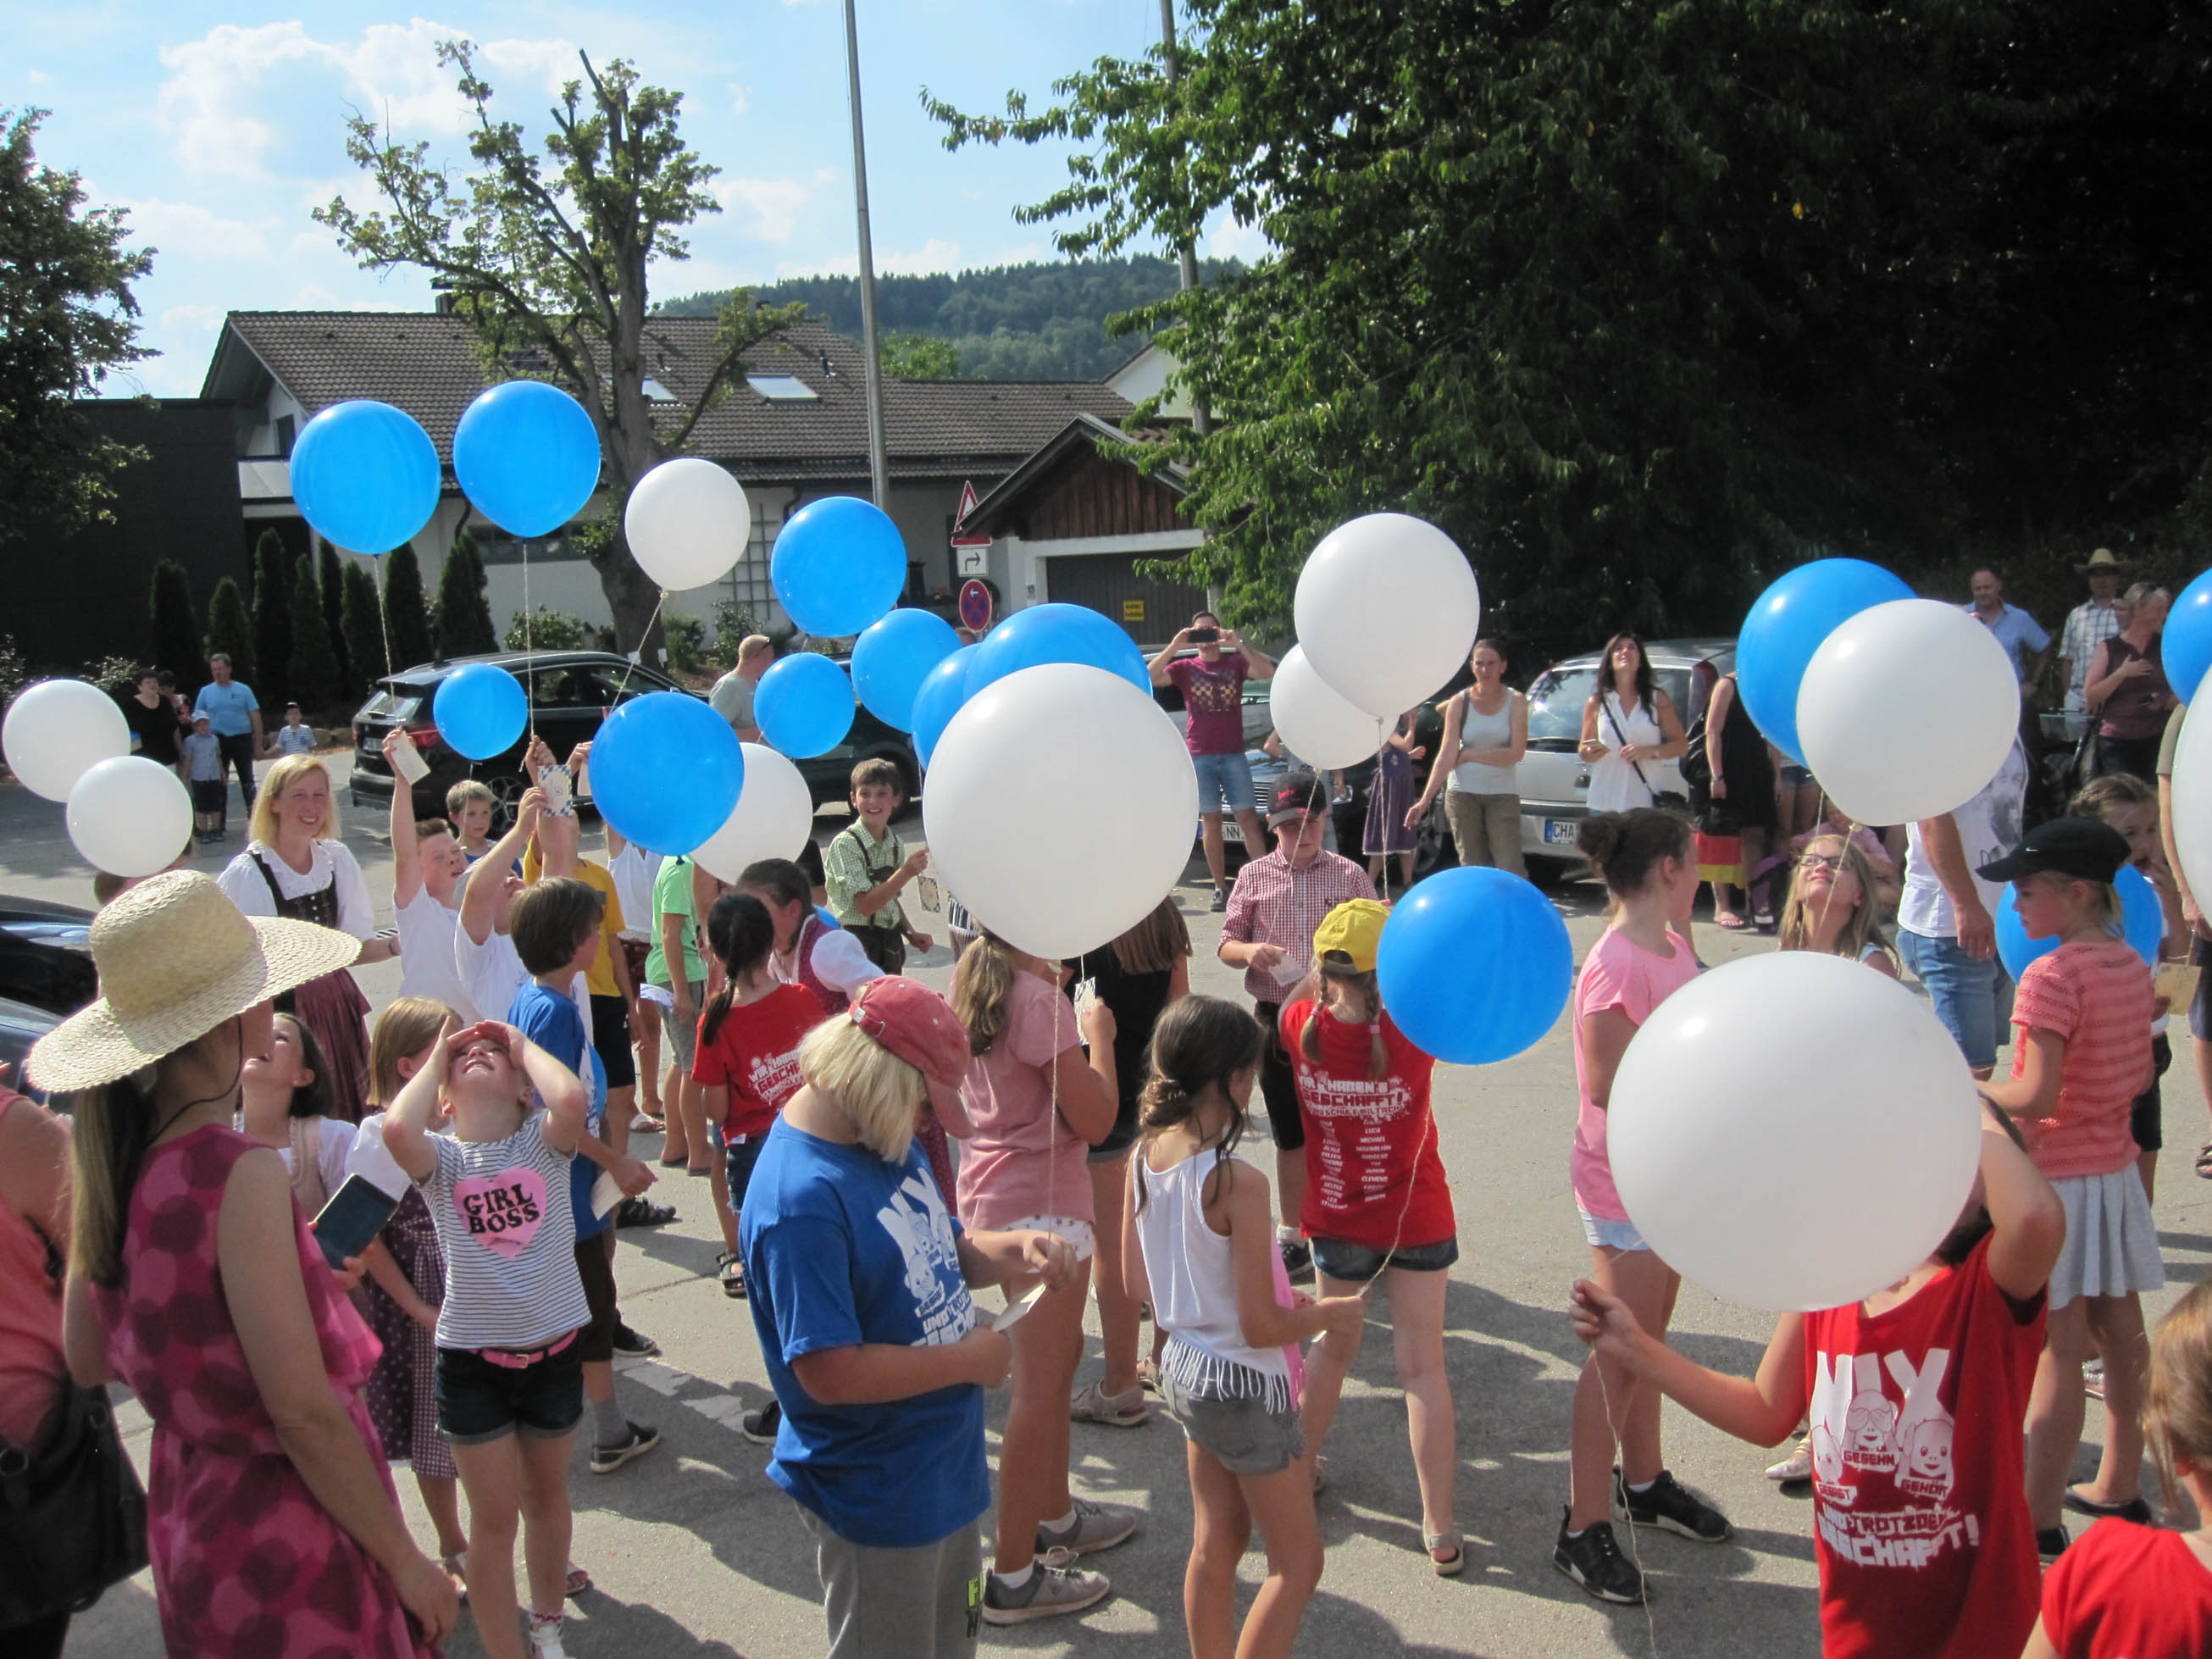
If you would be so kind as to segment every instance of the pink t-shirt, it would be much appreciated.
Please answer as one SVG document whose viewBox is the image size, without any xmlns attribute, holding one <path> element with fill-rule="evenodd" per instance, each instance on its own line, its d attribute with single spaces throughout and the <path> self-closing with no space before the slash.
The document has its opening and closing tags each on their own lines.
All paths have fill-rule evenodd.
<svg viewBox="0 0 2212 1659">
<path fill-rule="evenodd" d="M 1662 1000 L 1696 975 L 1700 968 L 1687 945 L 1675 938 L 1672 957 L 1660 957 L 1643 949 L 1619 929 L 1609 929 L 1589 954 L 1577 981 L 1574 1004 L 1576 1029 L 1575 1056 L 1579 1103 L 1577 1128 L 1571 1163 L 1571 1181 L 1578 1205 L 1593 1218 L 1618 1221 L 1629 1219 L 1612 1176 L 1607 1147 L 1607 1116 L 1591 1099 L 1580 1030 L 1584 1018 L 1617 1006 L 1638 1027 Z"/>
<path fill-rule="evenodd" d="M 988 1053 L 972 1060 L 961 1087 L 961 1103 L 972 1132 L 964 1142 L 958 1175 L 958 1206 L 963 1224 L 987 1231 L 1031 1216 L 1051 1215 L 1084 1221 L 1093 1220 L 1092 1192 L 1087 1164 L 1088 1146 L 1053 1109 L 1052 1071 L 1058 1055 L 1079 1045 L 1075 1013 L 1067 998 L 1054 987 L 1029 972 L 1017 972 L 1010 994 L 1006 1026 Z"/>
<path fill-rule="evenodd" d="M 2139 1153 L 2131 1132 L 2132 1103 L 2154 1077 L 2152 1042 L 2154 994 L 2148 968 L 2130 945 L 2118 939 L 2067 944 L 2028 964 L 2014 993 L 2014 1023 L 2023 1033 L 2033 1028 L 2054 1032 L 2066 1042 L 2057 1099 L 2052 1116 L 2021 1123 L 2031 1155 L 2047 1179 L 2111 1175 L 2132 1164 Z M 2028 1045 L 2024 1036 L 2015 1046 L 2013 1076 L 2020 1077 Z"/>
</svg>

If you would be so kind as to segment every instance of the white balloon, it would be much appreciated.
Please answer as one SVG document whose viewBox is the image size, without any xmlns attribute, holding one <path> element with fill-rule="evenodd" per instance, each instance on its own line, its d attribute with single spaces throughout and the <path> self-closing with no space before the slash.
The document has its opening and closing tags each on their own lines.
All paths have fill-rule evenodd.
<svg viewBox="0 0 2212 1659">
<path fill-rule="evenodd" d="M 685 457 L 665 461 L 647 471 L 631 492 L 624 514 L 624 534 L 634 559 L 662 589 L 678 591 L 704 586 L 726 576 L 745 551 L 753 526 L 743 487 L 726 469 L 704 458 Z"/>
<path fill-rule="evenodd" d="M 10 769 L 26 787 L 46 799 L 64 802 L 86 770 L 102 761 L 130 754 L 131 734 L 118 702 L 100 688 L 79 678 L 44 680 L 22 690 L 9 706 L 0 726 L 0 748 Z"/>
<path fill-rule="evenodd" d="M 1893 1283 L 1927 1258 L 1960 1218 L 1978 1167 L 1982 1115 L 1972 1078 L 1957 1046 L 1925 1004 L 1896 981 L 1861 963 L 1825 953 L 1793 951 L 1738 959 L 1704 974 L 1668 997 L 1635 1034 L 1616 1073 L 1606 1118 L 1611 1170 L 1630 1219 L 1667 1263 L 1723 1299 L 1760 1309 L 1814 1310 L 1848 1304 Z"/>
<path fill-rule="evenodd" d="M 1116 674 L 1084 665 L 1049 664 L 1023 669 L 981 690 L 954 715 L 933 750 L 923 804 L 927 850 L 943 882 L 981 924 L 1023 951 L 1048 957 L 1068 957 L 1106 944 L 1148 915 L 1179 881 L 1190 856 L 1198 800 L 1194 770 L 1178 725 L 1148 696 Z"/>
<path fill-rule="evenodd" d="M 734 882 L 747 866 L 768 858 L 796 859 L 812 833 L 814 807 L 809 787 L 792 760 L 763 744 L 742 744 L 744 765 L 744 783 L 738 800 L 722 827 L 690 854 L 696 863 L 724 882 Z"/>
<path fill-rule="evenodd" d="M 65 814 L 68 834 L 79 853 L 96 868 L 123 878 L 145 877 L 166 869 L 188 849 L 195 823 L 191 795 L 173 769 L 142 756 L 124 756 L 104 760 L 87 769 L 69 793 Z"/>
<path fill-rule="evenodd" d="M 1478 581 L 1463 552 L 1448 535 L 1425 521 L 1400 514 L 1376 514 L 1351 520 L 1328 535 L 1308 558 L 1297 580 L 1294 605 L 1296 632 L 1316 672 L 1338 693 L 1370 715 L 1392 721 L 1433 694 L 1456 673 L 1470 655 L 1481 617 Z"/>
<path fill-rule="evenodd" d="M 2212 892 L 2212 717 L 2197 718 L 2185 714 L 2176 747 L 2171 783 L 2174 842 L 2189 890 L 2194 893 Z M 2190 707 L 2212 706 L 2212 696 L 2199 690 L 2199 701 Z"/>
<path fill-rule="evenodd" d="M 2020 729 L 2021 697 L 2012 659 L 1989 629 L 1956 605 L 1915 598 L 1879 604 L 1844 621 L 1820 645 L 1802 676 L 1796 722 L 1803 756 L 1813 777 L 1852 819 L 1875 825 L 1906 823 L 1952 811 L 1984 789 L 2003 764 Z"/>
<path fill-rule="evenodd" d="M 1273 722 L 1286 749 L 1310 766 L 1325 770 L 1351 766 L 1376 756 L 1388 729 L 1376 718 L 1352 704 L 1321 678 L 1300 645 L 1284 653 L 1269 687 L 1269 707 Z"/>
</svg>

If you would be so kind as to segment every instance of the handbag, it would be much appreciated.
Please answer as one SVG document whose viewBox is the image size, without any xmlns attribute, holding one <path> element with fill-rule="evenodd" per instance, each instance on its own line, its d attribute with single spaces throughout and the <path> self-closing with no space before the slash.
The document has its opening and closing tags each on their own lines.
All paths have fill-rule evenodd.
<svg viewBox="0 0 2212 1659">
<path fill-rule="evenodd" d="M 1686 814 L 1689 805 L 1688 796 L 1679 791 L 1662 791 L 1655 789 L 1638 763 L 1632 760 L 1630 763 L 1638 779 L 1650 795 L 1654 807 Z M 1628 742 L 1606 694 L 1600 693 L 1601 706 L 1620 744 L 1625 747 Z"/>
<path fill-rule="evenodd" d="M 1707 748 L 1708 714 L 1701 712 L 1686 735 L 1688 748 L 1678 763 L 1678 771 L 1685 784 L 1692 791 L 1708 789 L 1712 780 Z"/>
</svg>

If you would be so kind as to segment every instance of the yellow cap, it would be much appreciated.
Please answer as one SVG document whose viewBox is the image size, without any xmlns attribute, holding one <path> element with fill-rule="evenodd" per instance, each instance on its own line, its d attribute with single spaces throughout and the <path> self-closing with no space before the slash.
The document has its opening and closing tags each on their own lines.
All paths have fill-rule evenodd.
<svg viewBox="0 0 2212 1659">
<path fill-rule="evenodd" d="M 1349 956 L 1357 972 L 1371 972 L 1376 969 L 1380 937 L 1389 914 L 1388 907 L 1372 899 L 1356 899 L 1341 903 L 1330 911 L 1316 930 L 1313 945 L 1317 960 L 1334 951 Z"/>
</svg>

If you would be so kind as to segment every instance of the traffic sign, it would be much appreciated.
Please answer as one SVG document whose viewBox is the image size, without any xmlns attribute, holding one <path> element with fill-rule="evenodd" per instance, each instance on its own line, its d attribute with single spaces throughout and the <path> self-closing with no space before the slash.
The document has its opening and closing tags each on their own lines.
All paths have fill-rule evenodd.
<svg viewBox="0 0 2212 1659">
<path fill-rule="evenodd" d="M 990 590 L 981 580 L 970 580 L 963 584 L 958 597 L 958 611 L 963 624 L 979 634 L 988 631 L 991 623 L 993 608 Z"/>
<path fill-rule="evenodd" d="M 993 539 L 988 534 L 964 534 L 962 528 L 969 516 L 975 508 L 979 499 L 971 481 L 963 483 L 951 538 L 951 545 L 956 549 L 988 547 Z"/>
</svg>

